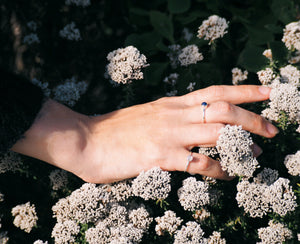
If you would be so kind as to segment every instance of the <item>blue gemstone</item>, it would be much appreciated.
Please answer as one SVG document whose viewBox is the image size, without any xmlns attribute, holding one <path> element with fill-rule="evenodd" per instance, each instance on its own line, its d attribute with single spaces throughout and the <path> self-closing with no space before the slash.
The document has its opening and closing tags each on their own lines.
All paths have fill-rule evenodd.
<svg viewBox="0 0 300 244">
<path fill-rule="evenodd" d="M 207 103 L 206 102 L 202 102 L 202 104 L 201 105 L 206 107 L 207 105 Z"/>
</svg>

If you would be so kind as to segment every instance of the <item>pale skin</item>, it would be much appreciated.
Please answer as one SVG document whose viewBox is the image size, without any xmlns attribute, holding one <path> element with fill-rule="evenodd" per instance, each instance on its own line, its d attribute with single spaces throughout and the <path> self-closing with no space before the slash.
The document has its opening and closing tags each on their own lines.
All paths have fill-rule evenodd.
<svg viewBox="0 0 300 244">
<path fill-rule="evenodd" d="M 266 87 L 249 85 L 241 86 L 213 86 L 193 92 L 183 96 L 158 99 L 152 102 L 123 109 L 99 116 L 92 117 L 80 114 L 50 99 L 45 103 L 31 127 L 25 132 L 24 137 L 13 146 L 11 150 L 39 159 L 73 173 L 85 181 L 93 183 L 109 183 L 137 176 L 141 171 L 145 171 L 157 166 L 164 170 L 171 171 L 184 171 L 187 163 L 187 158 L 192 148 L 198 146 L 202 147 L 215 146 L 219 135 L 219 130 L 227 124 L 236 125 L 242 125 L 243 129 L 268 138 L 274 137 L 278 132 L 277 128 L 257 114 L 238 107 L 237 104 L 248 103 L 267 100 L 271 89 Z M 193 158 L 188 167 L 187 172 L 194 174 L 199 174 L 225 180 L 231 179 L 221 168 L 220 163 L 206 156 L 193 152 Z M 208 103 L 204 122 L 201 104 L 204 101 Z M 253 151 L 256 156 L 261 153 L 260 147 L 253 145 Z"/>
</svg>

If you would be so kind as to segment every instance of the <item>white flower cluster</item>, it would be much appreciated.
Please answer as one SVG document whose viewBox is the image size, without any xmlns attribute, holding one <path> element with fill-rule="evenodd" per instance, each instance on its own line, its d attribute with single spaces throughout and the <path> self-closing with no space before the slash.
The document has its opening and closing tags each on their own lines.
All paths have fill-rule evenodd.
<svg viewBox="0 0 300 244">
<path fill-rule="evenodd" d="M 57 86 L 53 89 L 54 95 L 54 99 L 58 101 L 66 104 L 70 106 L 74 106 L 78 100 L 79 100 L 81 95 L 85 93 L 87 89 L 87 85 L 86 82 L 82 81 L 80 82 L 76 82 L 75 76 L 70 79 L 66 79 L 64 84 L 59 85 Z"/>
<path fill-rule="evenodd" d="M 200 147 L 198 151 L 198 153 L 205 155 L 209 157 L 213 157 L 217 155 L 218 153 L 217 149 L 214 147 Z"/>
<path fill-rule="evenodd" d="M 68 181 L 68 176 L 66 171 L 64 170 L 58 169 L 54 169 L 49 175 L 50 183 L 52 187 L 53 190 L 58 190 L 63 188 L 67 185 Z"/>
<path fill-rule="evenodd" d="M 250 146 L 253 145 L 253 142 L 249 132 L 243 130 L 241 126 L 235 126 L 227 125 L 220 130 L 220 135 L 217 141 L 217 145 L 216 147 L 220 156 L 221 160 L 220 162 L 223 170 L 228 172 L 230 176 L 235 176 L 235 175 L 247 177 L 252 177 L 253 173 L 259 166 L 257 160 L 253 156 L 252 150 Z"/>
<path fill-rule="evenodd" d="M 189 221 L 179 230 L 176 231 L 174 238 L 174 244 L 189 244 L 194 243 L 203 244 L 207 244 L 207 239 L 206 239 L 203 237 L 205 233 L 204 232 L 199 224 L 193 221 Z"/>
<path fill-rule="evenodd" d="M 294 176 L 300 176 L 300 150 L 298 150 L 295 154 L 291 154 L 286 156 L 284 162 L 285 165 L 288 170 L 288 173 Z"/>
<path fill-rule="evenodd" d="M 183 185 L 181 188 L 179 188 L 177 193 L 179 200 L 180 203 L 184 209 L 189 211 L 193 211 L 200 208 L 201 207 L 210 203 L 209 185 L 207 182 L 201 181 L 197 181 L 195 177 L 189 177 L 182 181 Z"/>
<path fill-rule="evenodd" d="M 183 32 L 183 37 L 186 42 L 188 42 L 192 39 L 193 35 L 193 33 L 191 33 L 189 29 L 185 27 L 182 32 Z"/>
<path fill-rule="evenodd" d="M 283 224 L 279 223 L 274 223 L 273 221 L 269 221 L 268 227 L 258 229 L 258 235 L 261 240 L 261 242 L 257 242 L 257 244 L 263 244 L 278 243 L 282 243 L 286 241 L 287 239 L 291 239 L 293 235 L 292 236 L 292 231 L 285 227 Z"/>
<path fill-rule="evenodd" d="M 89 6 L 91 3 L 91 1 L 89 0 L 66 0 L 65 3 L 67 5 L 73 5 L 85 7 Z"/>
<path fill-rule="evenodd" d="M 40 41 L 38 35 L 35 33 L 31 33 L 29 34 L 25 36 L 24 35 L 23 42 L 23 43 L 31 45 L 31 44 L 36 43 L 40 43 Z"/>
<path fill-rule="evenodd" d="M 295 67 L 292 65 L 287 65 L 287 66 L 280 68 L 280 74 L 283 82 L 288 83 L 297 87 L 299 87 L 300 85 L 300 70 L 299 70 Z"/>
<path fill-rule="evenodd" d="M 133 225 L 135 227 L 139 229 L 147 230 L 152 222 L 154 218 L 150 217 L 149 212 L 144 208 L 146 207 L 142 206 L 140 208 L 134 209 L 130 211 L 128 216 L 130 221 Z"/>
<path fill-rule="evenodd" d="M 131 196 L 133 196 L 131 184 L 131 180 L 123 180 L 125 181 L 121 181 L 114 183 L 105 185 L 105 186 L 110 193 L 111 194 L 110 198 L 114 201 L 120 202 L 125 201 Z"/>
<path fill-rule="evenodd" d="M 14 216 L 15 217 L 13 223 L 16 227 L 18 227 L 28 233 L 31 232 L 32 228 L 36 225 L 38 218 L 36 213 L 35 206 L 33 203 L 31 206 L 30 202 L 26 202 L 28 203 L 18 205 L 11 209 L 12 216 Z"/>
<path fill-rule="evenodd" d="M 80 31 L 76 26 L 74 22 L 70 22 L 72 23 L 66 25 L 62 30 L 60 30 L 59 34 L 62 38 L 73 41 L 77 41 L 81 40 L 81 36 Z"/>
<path fill-rule="evenodd" d="M 170 51 L 169 51 L 167 55 L 169 58 L 171 66 L 173 69 L 177 68 L 177 67 L 179 63 L 178 57 L 181 52 L 181 46 L 178 44 L 172 44 L 174 45 L 169 45 L 168 47 Z"/>
<path fill-rule="evenodd" d="M 294 211 L 297 206 L 296 197 L 290 185 L 289 184 L 289 180 L 284 178 L 280 178 L 270 185 L 263 183 L 257 183 L 255 182 L 251 183 L 247 180 L 243 180 L 237 184 L 237 188 L 238 192 L 236 198 L 239 207 L 243 207 L 245 212 L 248 213 L 252 217 L 262 217 L 266 214 L 272 210 L 281 216 L 285 216 L 289 212 Z"/>
<path fill-rule="evenodd" d="M 300 50 L 300 21 L 296 22 L 292 22 L 285 26 L 284 33 L 282 40 L 285 44 L 288 49 L 291 50 L 295 49 Z"/>
<path fill-rule="evenodd" d="M 263 55 L 270 60 L 272 60 L 272 53 L 271 49 L 266 49 L 265 51 L 264 49 Z"/>
<path fill-rule="evenodd" d="M 208 209 L 203 208 L 195 210 L 194 215 L 193 213 L 193 218 L 198 222 L 202 222 L 208 218 L 209 218 L 211 214 L 210 213 L 209 211 L 206 210 Z"/>
<path fill-rule="evenodd" d="M 259 80 L 263 85 L 268 85 L 272 83 L 272 82 L 276 77 L 276 75 L 271 68 L 267 68 L 265 69 L 257 72 L 257 73 Z"/>
<path fill-rule="evenodd" d="M 179 76 L 178 73 L 171 73 L 170 75 L 164 78 L 163 82 L 170 84 L 173 86 L 176 84 Z"/>
<path fill-rule="evenodd" d="M 5 173 L 11 171 L 11 172 L 15 172 L 21 169 L 22 167 L 22 161 L 20 157 L 17 153 L 10 151 L 8 152 L 0 155 L 0 174 Z"/>
<path fill-rule="evenodd" d="M 269 107 L 262 111 L 262 115 L 268 119 L 273 120 L 278 122 L 280 116 L 280 112 L 285 112 L 288 117 L 290 122 L 295 123 L 293 122 L 300 123 L 300 93 L 295 85 L 287 84 L 282 84 L 273 84 L 273 87 L 270 93 L 270 98 Z"/>
<path fill-rule="evenodd" d="M 109 63 L 106 67 L 106 72 L 114 82 L 126 84 L 126 83 L 130 83 L 135 80 L 143 79 L 143 73 L 141 69 L 146 67 L 150 64 L 147 64 L 146 56 L 140 53 L 138 49 L 133 46 L 128 46 L 125 48 L 120 48 L 111 52 L 107 55 L 107 59 Z"/>
<path fill-rule="evenodd" d="M 248 73 L 248 72 L 246 69 L 244 72 L 240 69 L 236 67 L 234 68 L 233 68 L 231 72 L 232 72 L 232 83 L 233 85 L 237 85 L 241 82 L 247 79 Z"/>
<path fill-rule="evenodd" d="M 209 44 L 211 44 L 214 40 L 222 37 L 227 33 L 228 23 L 225 18 L 222 18 L 216 15 L 212 15 L 206 20 L 204 20 L 198 30 L 198 34 L 197 37 L 201 39 L 202 38 L 206 39 L 204 40 L 209 40 Z"/>
<path fill-rule="evenodd" d="M 3 202 L 4 200 L 4 193 L 3 195 L 0 191 L 0 202 Z M 1 227 L 1 226 L 0 225 L 0 227 Z"/>
<path fill-rule="evenodd" d="M 6 231 L 4 232 L 0 232 L 0 243 L 3 244 L 7 244 L 9 240 L 9 237 L 7 236 L 8 232 Z"/>
<path fill-rule="evenodd" d="M 288 62 L 292 64 L 296 64 L 300 62 L 300 51 L 295 51 L 297 52 L 293 53 L 291 57 L 289 58 Z"/>
<path fill-rule="evenodd" d="M 170 234 L 172 236 L 181 224 L 183 220 L 179 217 L 176 217 L 176 213 L 170 210 L 166 211 L 165 211 L 163 216 L 161 217 L 156 217 L 155 220 L 157 223 L 155 227 L 155 232 L 156 230 L 157 235 L 161 236 L 165 234 L 166 232 Z"/>
<path fill-rule="evenodd" d="M 170 182 L 171 180 L 170 173 L 166 171 L 161 170 L 159 167 L 155 167 L 145 172 L 143 171 L 133 180 L 132 185 L 133 194 L 142 198 L 146 200 L 152 199 L 156 200 L 159 199 L 163 199 L 167 198 L 170 191 L 171 191 L 171 187 Z"/>
<path fill-rule="evenodd" d="M 54 239 L 56 244 L 73 243 L 75 242 L 76 235 L 80 232 L 80 226 L 75 222 L 77 221 L 67 220 L 65 221 L 56 223 L 52 231 L 51 237 L 55 238 Z"/>
<path fill-rule="evenodd" d="M 208 244 L 226 244 L 226 240 L 223 238 L 221 238 L 221 233 L 216 231 L 213 231 L 212 235 L 210 236 L 209 236 L 208 240 Z"/>
<path fill-rule="evenodd" d="M 193 91 L 196 84 L 196 82 L 190 82 L 187 88 L 186 89 L 190 92 L 192 92 Z"/>
<path fill-rule="evenodd" d="M 48 241 L 45 241 L 45 242 L 41 240 L 37 240 L 32 244 L 48 244 Z M 1 243 L 1 242 L 0 241 L 0 243 Z"/>
<path fill-rule="evenodd" d="M 267 184 L 268 186 L 272 184 L 278 179 L 279 175 L 278 171 L 270 168 L 265 168 L 253 179 L 255 183 L 262 184 Z"/>
<path fill-rule="evenodd" d="M 199 53 L 199 50 L 197 46 L 193 44 L 194 45 L 189 45 L 184 48 L 181 50 L 179 55 L 178 56 L 178 61 L 180 62 L 181 66 L 187 66 L 191 64 L 195 64 L 199 61 L 203 60 L 203 56 L 202 53 Z"/>
</svg>

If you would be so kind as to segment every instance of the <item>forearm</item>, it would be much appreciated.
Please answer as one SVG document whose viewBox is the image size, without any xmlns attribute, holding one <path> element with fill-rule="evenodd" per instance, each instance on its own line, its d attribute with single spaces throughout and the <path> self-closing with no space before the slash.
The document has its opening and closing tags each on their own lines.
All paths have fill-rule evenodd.
<svg viewBox="0 0 300 244">
<path fill-rule="evenodd" d="M 19 153 L 36 158 L 72 172 L 78 172 L 77 167 L 79 167 L 77 162 L 82 152 L 86 145 L 86 138 L 87 130 L 86 123 L 89 118 L 86 116 L 73 111 L 67 107 L 50 99 L 45 102 L 43 106 L 29 130 L 26 131 L 23 138 L 18 141 L 11 149 L 12 150 Z"/>
</svg>

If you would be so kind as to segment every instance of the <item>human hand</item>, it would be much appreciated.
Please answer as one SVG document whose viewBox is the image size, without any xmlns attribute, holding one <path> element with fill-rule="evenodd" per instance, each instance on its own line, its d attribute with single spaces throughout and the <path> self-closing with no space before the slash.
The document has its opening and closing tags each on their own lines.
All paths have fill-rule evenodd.
<svg viewBox="0 0 300 244">
<path fill-rule="evenodd" d="M 247 86 L 213 86 L 178 97 L 163 98 L 156 101 L 119 110 L 103 115 L 86 119 L 86 126 L 85 145 L 73 163 L 73 169 L 68 169 L 86 181 L 97 183 L 107 183 L 137 176 L 141 172 L 156 166 L 168 171 L 184 171 L 187 163 L 187 158 L 192 148 L 196 146 L 215 146 L 219 135 L 219 130 L 227 124 L 236 125 L 242 125 L 243 129 L 268 138 L 275 136 L 278 131 L 277 128 L 260 116 L 237 106 L 235 104 L 263 101 L 269 98 L 270 88 L 259 86 Z M 193 159 L 189 165 L 188 172 L 226 180 L 231 178 L 222 170 L 219 162 L 201 154 L 193 153 Z M 201 105 L 204 101 L 208 103 L 204 124 Z"/>
</svg>

